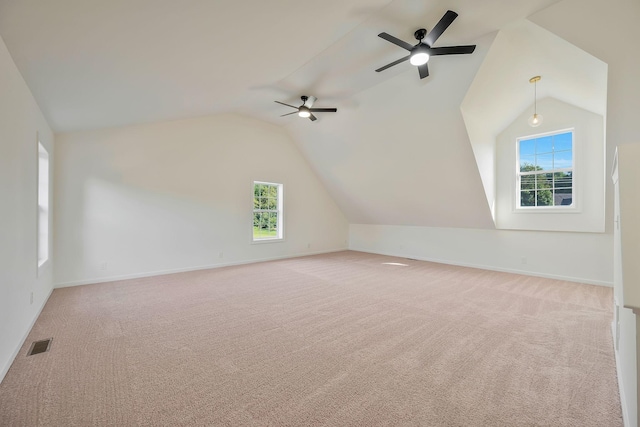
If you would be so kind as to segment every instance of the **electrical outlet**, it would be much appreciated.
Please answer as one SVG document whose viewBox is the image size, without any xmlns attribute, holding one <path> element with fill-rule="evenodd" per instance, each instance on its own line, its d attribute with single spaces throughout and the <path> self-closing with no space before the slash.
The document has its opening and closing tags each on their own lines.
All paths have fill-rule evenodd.
<svg viewBox="0 0 640 427">
<path fill-rule="evenodd" d="M 105 261 L 100 264 L 100 270 L 102 271 L 106 271 L 108 267 L 108 263 Z"/>
<path fill-rule="evenodd" d="M 220 251 L 219 254 L 219 258 L 223 258 L 224 256 L 224 255 L 223 251 Z"/>
<path fill-rule="evenodd" d="M 311 248 L 311 243 L 307 243 L 307 248 Z"/>
<path fill-rule="evenodd" d="M 32 305 L 34 300 L 34 296 L 33 292 L 30 292 L 30 304 Z"/>
<path fill-rule="evenodd" d="M 526 257 L 522 257 L 521 260 L 521 264 L 525 265 L 529 262 L 528 261 Z"/>
</svg>

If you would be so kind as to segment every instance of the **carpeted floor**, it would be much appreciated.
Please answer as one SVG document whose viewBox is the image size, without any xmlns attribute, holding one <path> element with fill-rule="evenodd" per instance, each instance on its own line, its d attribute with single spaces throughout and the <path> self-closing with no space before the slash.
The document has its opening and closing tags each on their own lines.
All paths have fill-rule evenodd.
<svg viewBox="0 0 640 427">
<path fill-rule="evenodd" d="M 55 290 L 0 387 L 0 426 L 559 426 L 622 426 L 611 334 L 612 289 L 347 251 L 332 254 Z M 25 357 L 31 341 L 53 337 L 51 352 Z"/>
</svg>

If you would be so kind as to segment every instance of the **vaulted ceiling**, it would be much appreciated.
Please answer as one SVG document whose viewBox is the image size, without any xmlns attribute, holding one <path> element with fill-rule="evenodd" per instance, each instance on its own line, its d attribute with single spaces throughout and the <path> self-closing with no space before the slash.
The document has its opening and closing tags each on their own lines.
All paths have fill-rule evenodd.
<svg viewBox="0 0 640 427">
<path fill-rule="evenodd" d="M 89 2 L 85 0 L 0 0 L 0 34 L 53 129 L 59 132 L 108 127 L 228 112 L 243 114 L 286 127 L 351 223 L 395 224 L 452 227 L 493 228 L 493 220 L 460 107 L 499 31 L 559 1 L 555 0 L 325 0 L 319 3 L 296 0 L 261 1 L 151 0 Z M 416 28 L 431 29 L 448 8 L 460 14 L 435 45 L 478 44 L 473 55 L 435 57 L 429 62 L 431 76 L 420 81 L 416 69 L 406 62 L 379 74 L 372 70 L 405 55 L 401 49 L 377 37 L 382 30 L 411 43 Z M 316 122 L 280 116 L 291 111 L 273 100 L 298 105 L 300 96 L 317 96 L 316 107 L 338 107 L 338 114 L 321 114 Z M 525 92 L 515 95 L 514 105 L 522 106 L 530 88 L 524 80 Z"/>
</svg>

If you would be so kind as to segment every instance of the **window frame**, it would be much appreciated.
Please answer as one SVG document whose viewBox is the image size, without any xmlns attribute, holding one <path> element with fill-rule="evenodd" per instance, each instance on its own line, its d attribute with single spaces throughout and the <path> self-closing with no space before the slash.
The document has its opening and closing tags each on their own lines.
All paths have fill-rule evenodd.
<svg viewBox="0 0 640 427">
<path fill-rule="evenodd" d="M 51 193 L 50 154 L 38 137 L 37 140 L 37 201 L 36 205 L 37 209 L 36 216 L 36 250 L 38 273 L 50 258 L 50 191 Z"/>
<path fill-rule="evenodd" d="M 251 189 L 252 202 L 251 229 L 251 240 L 252 244 L 275 243 L 284 241 L 285 234 L 284 233 L 284 185 L 281 183 L 262 181 L 253 181 Z M 277 233 L 276 237 L 268 237 L 256 238 L 254 235 L 254 220 L 256 212 L 264 212 L 277 213 Z M 277 209 L 256 209 L 254 203 L 256 185 L 264 185 L 275 186 L 277 189 Z"/>
<path fill-rule="evenodd" d="M 523 136 L 516 138 L 515 174 L 514 213 L 574 213 L 579 211 L 579 201 L 577 189 L 579 185 L 576 172 L 576 151 L 575 128 L 560 129 L 547 132 Z M 572 205 L 534 206 L 521 206 L 521 181 L 523 174 L 520 170 L 520 143 L 521 141 L 563 134 L 571 133 L 571 154 L 572 168 L 561 168 L 542 171 L 535 173 L 524 173 L 524 175 L 537 175 L 571 171 L 572 175 L 572 182 L 571 186 L 572 192 Z"/>
</svg>

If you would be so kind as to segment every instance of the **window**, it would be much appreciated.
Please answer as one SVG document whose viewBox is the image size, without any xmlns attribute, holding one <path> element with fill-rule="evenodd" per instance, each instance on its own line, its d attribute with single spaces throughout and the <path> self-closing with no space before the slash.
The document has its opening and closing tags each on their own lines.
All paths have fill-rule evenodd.
<svg viewBox="0 0 640 427">
<path fill-rule="evenodd" d="M 283 239 L 283 216 L 282 212 L 283 202 L 283 188 L 282 184 L 262 182 L 253 182 L 253 241 L 260 241 Z"/>
<path fill-rule="evenodd" d="M 38 239 L 37 243 L 38 259 L 38 267 L 42 266 L 49 258 L 49 154 L 42 144 L 38 141 Z"/>
<path fill-rule="evenodd" d="M 517 152 L 519 166 L 517 192 L 517 208 L 538 208 L 571 207 L 575 206 L 574 195 L 573 170 L 574 166 L 573 149 L 573 131 L 571 130 L 519 139 Z"/>
</svg>

